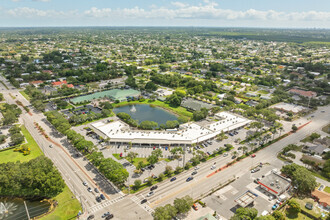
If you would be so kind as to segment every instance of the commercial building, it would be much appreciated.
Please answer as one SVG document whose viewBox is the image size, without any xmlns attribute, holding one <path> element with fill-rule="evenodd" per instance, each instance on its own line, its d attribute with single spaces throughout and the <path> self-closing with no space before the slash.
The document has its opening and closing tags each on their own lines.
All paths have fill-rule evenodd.
<svg viewBox="0 0 330 220">
<path fill-rule="evenodd" d="M 238 205 L 244 208 L 250 205 L 255 201 L 258 196 L 258 195 L 248 190 L 249 191 L 247 191 L 234 200 Z"/>
<path fill-rule="evenodd" d="M 299 113 L 300 112 L 308 111 L 308 108 L 298 105 L 292 104 L 282 102 L 271 106 L 269 107 L 277 110 L 278 110 L 282 112 L 291 112 L 295 114 Z"/>
<path fill-rule="evenodd" d="M 260 180 L 257 182 L 259 183 L 261 188 L 262 188 L 271 194 L 277 197 L 284 193 L 286 191 L 291 187 L 291 180 L 284 177 L 275 172 L 271 172 L 271 173 Z"/>
<path fill-rule="evenodd" d="M 212 139 L 223 131 L 223 132 L 227 132 L 244 127 L 246 125 L 251 122 L 251 121 L 242 117 L 226 112 L 222 112 L 215 115 L 220 120 L 201 126 L 194 122 L 190 122 L 180 125 L 178 130 L 173 130 L 162 131 L 156 130 L 133 130 L 125 123 L 121 121 L 117 121 L 108 123 L 103 122 L 99 122 L 92 124 L 93 127 L 102 133 L 105 137 L 109 137 L 112 143 L 125 143 L 155 145 L 190 145 Z"/>
</svg>

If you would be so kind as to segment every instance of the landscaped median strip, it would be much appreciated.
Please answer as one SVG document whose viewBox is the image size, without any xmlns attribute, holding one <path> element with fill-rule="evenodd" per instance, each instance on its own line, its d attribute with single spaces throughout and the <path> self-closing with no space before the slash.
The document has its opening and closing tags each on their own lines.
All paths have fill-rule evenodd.
<svg viewBox="0 0 330 220">
<path fill-rule="evenodd" d="M 233 165 L 238 162 L 243 160 L 249 156 L 246 156 L 245 158 L 238 160 L 236 159 L 228 164 L 214 171 L 206 176 L 208 178 L 214 175 L 224 169 L 228 168 L 229 166 Z M 277 139 L 274 143 L 269 144 L 268 146 L 264 147 L 259 150 L 254 152 L 255 153 L 269 146 L 286 137 L 294 133 L 294 132 L 291 131 L 287 133 L 278 138 Z M 312 122 L 310 121 L 304 124 L 299 127 L 298 127 L 297 131 L 308 125 L 308 124 Z"/>
<path fill-rule="evenodd" d="M 107 194 L 103 192 L 92 178 L 86 173 L 74 159 L 72 159 L 71 155 L 65 150 L 61 144 L 59 144 L 53 140 L 43 131 L 42 132 L 43 136 L 50 142 L 57 146 L 61 148 L 64 152 L 76 165 L 87 177 L 97 188 L 99 188 L 99 191 L 103 193 L 107 199 L 111 199 L 110 198 Z M 36 122 L 34 122 L 35 125 L 38 130 L 40 131 L 40 127 L 39 126 L 38 127 Z"/>
</svg>

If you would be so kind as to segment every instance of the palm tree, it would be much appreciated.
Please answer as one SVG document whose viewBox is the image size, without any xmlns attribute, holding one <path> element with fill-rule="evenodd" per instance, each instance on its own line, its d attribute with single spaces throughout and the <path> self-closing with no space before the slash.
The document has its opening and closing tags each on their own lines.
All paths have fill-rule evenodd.
<svg viewBox="0 0 330 220">
<path fill-rule="evenodd" d="M 244 154 L 247 152 L 248 148 L 249 147 L 244 146 L 242 147 L 243 153 Z"/>
<path fill-rule="evenodd" d="M 284 129 L 281 125 L 281 127 L 279 127 L 279 132 L 280 130 L 279 137 L 280 137 L 283 130 L 284 132 Z"/>
</svg>

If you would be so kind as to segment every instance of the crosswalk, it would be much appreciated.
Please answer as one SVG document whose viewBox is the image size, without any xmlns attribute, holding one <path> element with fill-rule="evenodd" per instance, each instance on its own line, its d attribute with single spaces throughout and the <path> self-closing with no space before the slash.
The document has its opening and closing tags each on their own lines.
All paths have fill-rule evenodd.
<svg viewBox="0 0 330 220">
<path fill-rule="evenodd" d="M 141 201 L 145 198 L 141 195 L 144 198 L 140 199 L 138 197 L 134 196 L 131 197 L 131 200 L 134 202 L 146 211 L 151 215 L 154 211 L 147 203 L 149 203 L 149 202 L 142 204 L 141 205 Z"/>
<path fill-rule="evenodd" d="M 103 208 L 107 207 L 124 199 L 126 197 L 122 195 L 122 196 L 119 197 L 112 200 L 108 200 L 104 202 L 91 207 L 89 210 L 89 213 L 93 213 Z"/>
</svg>

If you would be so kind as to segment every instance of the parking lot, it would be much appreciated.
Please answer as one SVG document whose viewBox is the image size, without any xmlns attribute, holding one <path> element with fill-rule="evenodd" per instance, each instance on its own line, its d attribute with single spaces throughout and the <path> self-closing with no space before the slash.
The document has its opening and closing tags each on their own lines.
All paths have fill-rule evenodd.
<svg viewBox="0 0 330 220">
<path fill-rule="evenodd" d="M 258 184 L 253 181 L 258 178 L 262 178 L 268 174 L 274 169 L 278 169 L 283 164 L 276 164 L 276 166 L 267 164 L 262 166 L 259 171 L 253 173 L 251 172 L 245 174 L 231 184 L 215 192 L 211 195 L 207 197 L 202 200 L 206 205 L 216 212 L 221 214 L 224 218 L 229 219 L 235 214 L 236 209 L 240 207 L 235 201 L 238 197 L 248 191 L 248 190 L 258 195 L 253 204 L 254 205 L 249 206 L 257 209 L 260 215 L 265 210 L 269 212 L 272 210 L 272 206 L 276 203 L 276 199 L 270 200 L 270 194 L 261 188 Z"/>
<path fill-rule="evenodd" d="M 111 154 L 118 154 L 122 153 L 123 158 L 130 152 L 134 152 L 139 153 L 137 157 L 142 158 L 146 158 L 156 149 L 161 149 L 164 158 L 171 158 L 172 154 L 171 155 L 170 151 L 173 147 L 153 145 L 145 146 L 138 146 L 132 145 L 131 150 L 127 144 L 123 145 L 118 144 L 116 145 L 112 145 L 108 147 L 103 146 L 99 145 L 99 147 L 106 158 L 111 158 L 115 159 Z M 146 169 L 142 174 L 138 175 L 133 172 L 137 168 L 132 165 L 125 159 L 119 160 L 118 162 L 122 163 L 129 173 L 130 176 L 127 183 L 133 184 L 136 179 L 143 181 L 147 178 L 153 175 L 157 176 L 165 171 L 165 166 L 170 166 L 174 169 L 178 166 L 183 167 L 183 156 L 182 158 L 169 161 L 162 160 L 155 164 L 155 168 L 151 169 Z M 235 148 L 226 154 L 232 157 L 231 152 L 236 151 L 238 152 L 238 156 L 242 154 L 242 150 L 237 149 L 242 146 L 234 142 L 238 139 L 244 140 L 246 137 L 246 130 L 243 128 L 239 130 L 238 129 L 237 134 L 231 136 L 227 134 L 228 138 L 222 141 L 213 140 L 211 144 L 205 143 L 204 147 L 202 144 L 196 146 L 196 150 L 200 150 L 206 153 L 208 152 L 211 154 L 218 148 L 222 147 L 224 148 L 226 144 L 232 144 Z M 192 147 L 189 148 L 187 147 L 185 155 L 185 163 L 189 161 L 193 156 L 193 152 Z M 93 142 L 96 140 L 94 138 Z"/>
</svg>

